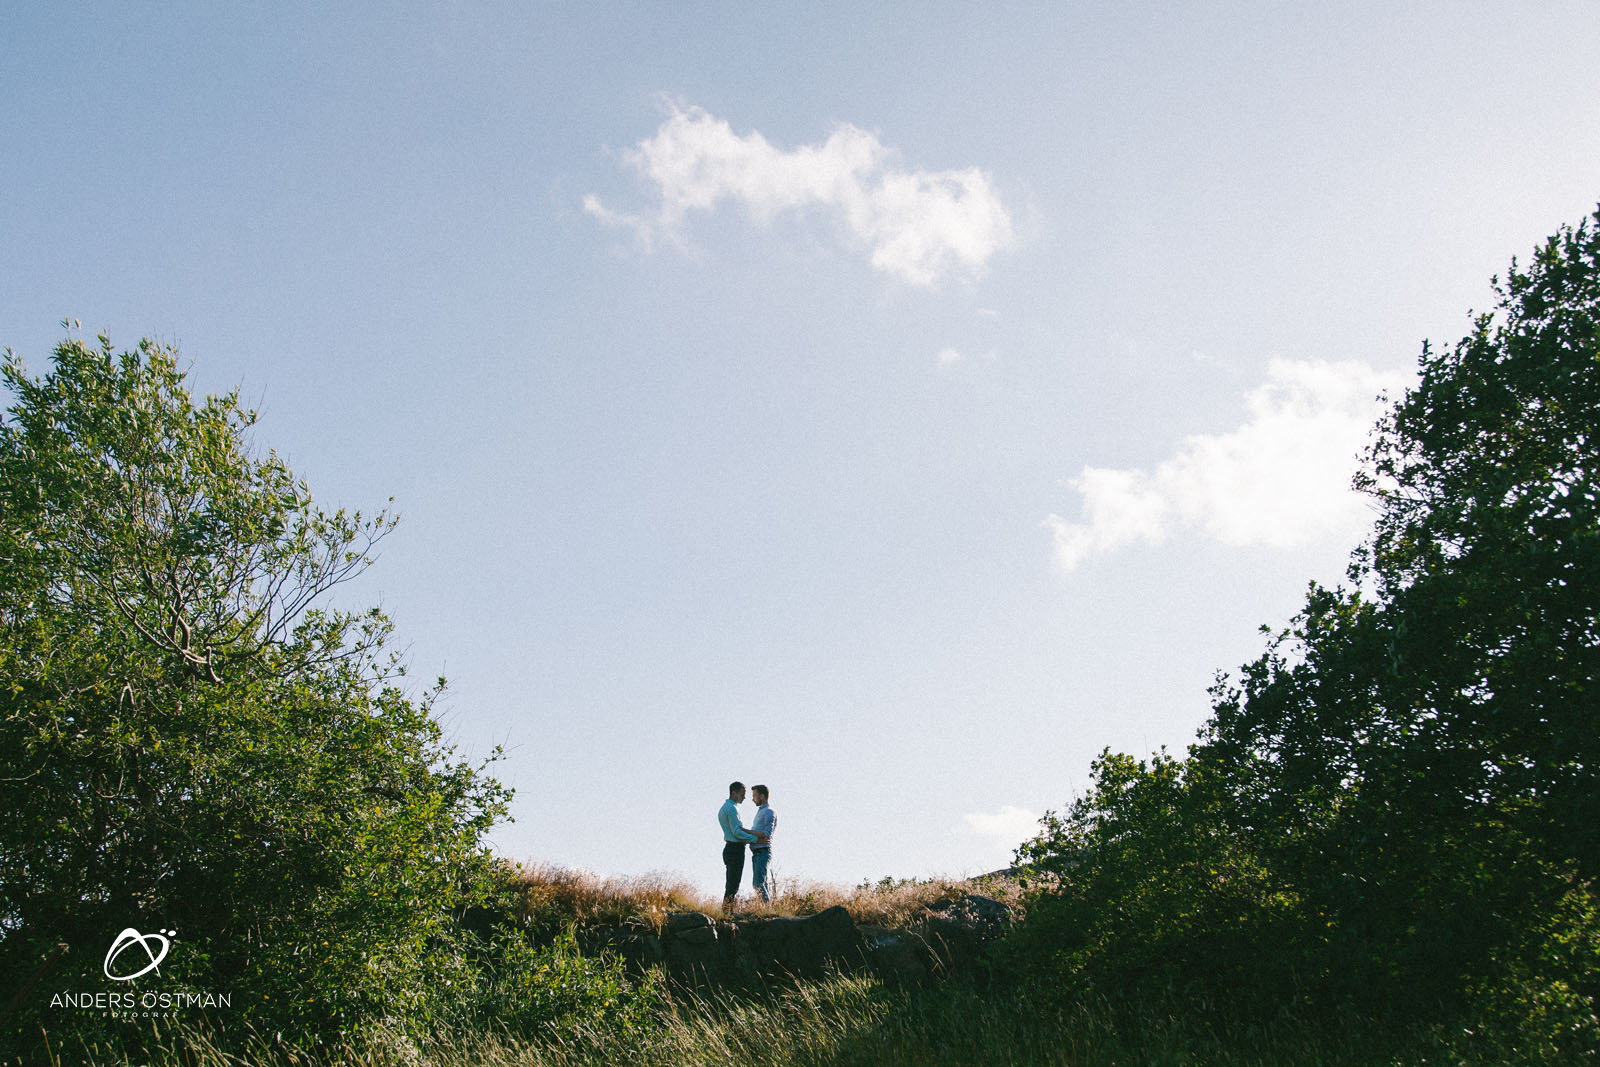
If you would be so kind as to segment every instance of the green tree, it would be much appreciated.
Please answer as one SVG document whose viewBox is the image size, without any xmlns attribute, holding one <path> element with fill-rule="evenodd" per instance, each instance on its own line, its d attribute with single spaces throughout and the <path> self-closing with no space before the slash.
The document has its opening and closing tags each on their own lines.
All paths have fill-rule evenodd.
<svg viewBox="0 0 1600 1067">
<path fill-rule="evenodd" d="M 1098 780 L 1070 834 L 1054 828 L 1028 848 L 1045 861 L 1091 845 L 1095 861 L 1060 878 L 1075 893 L 1090 876 L 1113 889 L 1092 912 L 1102 922 L 1139 900 L 1157 899 L 1167 929 L 1203 892 L 1148 892 L 1167 865 L 1173 812 L 1202 810 L 1250 869 L 1271 872 L 1241 922 L 1279 934 L 1244 939 L 1262 948 L 1261 968 L 1291 964 L 1295 979 L 1281 985 L 1318 1000 L 1437 1019 L 1461 1013 L 1488 1019 L 1530 1047 L 1561 1051 L 1599 1041 L 1600 937 L 1594 883 L 1600 867 L 1600 534 L 1600 215 L 1563 229 L 1496 285 L 1498 306 L 1447 352 L 1423 346 L 1419 382 L 1380 422 L 1357 483 L 1380 507 L 1372 536 L 1353 554 L 1346 588 L 1312 587 L 1301 612 L 1259 659 L 1213 689 L 1213 715 L 1172 780 L 1170 809 L 1123 821 L 1137 846 L 1119 852 L 1098 844 L 1099 823 L 1118 818 L 1121 792 Z M 1294 897 L 1295 933 L 1282 933 L 1281 892 Z M 1130 788 L 1151 791 L 1160 763 Z"/>
<path fill-rule="evenodd" d="M 1065 991 L 1106 993 L 1146 1001 L 1177 999 L 1196 1004 L 1277 996 L 1295 977 L 1294 942 L 1304 927 L 1301 899 L 1269 871 L 1225 819 L 1226 790 L 1209 765 L 1159 753 L 1147 762 L 1106 750 L 1092 764 L 1093 787 L 1063 814 L 1047 813 L 1039 836 L 1018 849 L 1031 895 L 1024 935 L 1015 946 L 1017 958 L 1029 971 L 1065 979 Z"/>
<path fill-rule="evenodd" d="M 58 346 L 48 375 L 32 378 L 8 350 L 2 374 L 14 400 L 0 431 L 0 971 L 28 976 L 58 943 L 69 949 L 43 987 L 106 988 L 100 965 L 112 937 L 124 927 L 176 930 L 178 941 L 161 972 L 165 987 L 230 991 L 235 1007 L 217 1019 L 326 1030 L 379 1014 L 423 1014 L 430 994 L 460 970 L 454 918 L 493 878 L 481 835 L 504 813 L 508 794 L 495 780 L 451 755 L 432 712 L 439 686 L 413 697 L 404 686 L 404 665 L 385 647 L 392 627 L 382 613 L 333 610 L 318 599 L 365 567 L 393 519 L 319 510 L 279 456 L 253 454 L 245 437 L 255 418 L 232 393 L 193 403 L 172 350 L 146 342 L 119 356 L 103 335 L 97 348 L 72 339 Z M 75 1026 L 72 1014 L 44 1013 L 32 999 L 12 1025 Z"/>
<path fill-rule="evenodd" d="M 1574 861 L 1585 879 L 1600 875 L 1600 692 L 1600 339 L 1600 217 L 1552 237 L 1524 268 L 1513 261 L 1495 314 L 1478 316 L 1472 332 L 1447 353 L 1423 353 L 1420 383 L 1381 425 L 1364 485 L 1383 507 L 1370 546 L 1358 559 L 1357 575 L 1371 577 L 1384 613 L 1409 623 L 1394 627 L 1390 672 L 1400 680 L 1411 748 L 1451 755 L 1447 772 L 1455 794 L 1504 809 L 1549 855 Z"/>
<path fill-rule="evenodd" d="M 1399 988 L 1443 999 L 1494 979 L 1518 952 L 1544 952 L 1536 943 L 1514 950 L 1549 913 L 1581 914 L 1600 865 L 1600 690 L 1600 487 L 1600 216 L 1559 232 L 1523 268 L 1513 261 L 1493 313 L 1475 316 L 1471 333 L 1446 352 L 1424 346 L 1419 384 L 1381 421 L 1359 484 L 1381 507 L 1373 534 L 1352 559 L 1349 590 L 1313 589 L 1302 613 L 1266 656 L 1247 667 L 1236 690 L 1221 693 L 1201 758 L 1218 763 L 1238 786 L 1239 821 L 1267 827 L 1281 860 L 1338 915 L 1346 949 L 1337 969 L 1389 997 Z M 1552 981 L 1569 984 L 1569 965 L 1550 959 Z"/>
</svg>

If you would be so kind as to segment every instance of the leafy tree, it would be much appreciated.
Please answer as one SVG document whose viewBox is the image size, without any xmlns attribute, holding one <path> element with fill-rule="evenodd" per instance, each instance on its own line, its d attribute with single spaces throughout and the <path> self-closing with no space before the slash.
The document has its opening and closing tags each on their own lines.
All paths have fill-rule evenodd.
<svg viewBox="0 0 1600 1067">
<path fill-rule="evenodd" d="M 1423 347 L 1420 382 L 1380 423 L 1359 484 L 1381 507 L 1372 536 L 1353 558 L 1348 590 L 1314 589 L 1293 627 L 1220 698 L 1201 758 L 1217 762 L 1238 785 L 1239 821 L 1270 828 L 1274 850 L 1338 916 L 1347 953 L 1336 968 L 1390 997 L 1394 987 L 1442 999 L 1493 979 L 1527 931 L 1556 910 L 1578 915 L 1600 866 L 1600 690 L 1600 488 L 1600 218 L 1552 236 L 1524 269 L 1513 261 L 1494 313 L 1476 316 L 1471 333 L 1447 352 Z"/>
<path fill-rule="evenodd" d="M 1166 872 L 1172 812 L 1207 807 L 1219 834 L 1268 877 L 1244 921 L 1266 931 L 1282 924 L 1274 893 L 1291 892 L 1299 925 L 1294 935 L 1260 939 L 1263 968 L 1292 963 L 1296 988 L 1317 999 L 1435 1019 L 1459 1012 L 1535 1029 L 1514 1036 L 1548 1052 L 1599 1041 L 1600 937 L 1594 882 L 1600 868 L 1600 517 L 1600 215 L 1563 229 L 1498 282 L 1496 311 L 1474 317 L 1470 334 L 1446 352 L 1423 346 L 1420 380 L 1380 423 L 1357 483 L 1380 507 L 1373 533 L 1352 557 L 1347 588 L 1312 587 L 1300 614 L 1238 678 L 1213 689 L 1214 714 L 1180 768 L 1136 774 L 1133 793 L 1155 789 L 1154 775 L 1172 781 L 1170 809 L 1124 820 L 1126 837 L 1141 845 L 1119 852 L 1100 845 L 1098 826 L 1121 816 L 1106 760 L 1081 812 L 1028 847 L 1046 861 L 1091 846 L 1095 861 L 1061 879 L 1076 894 L 1087 876 L 1115 888 L 1093 912 L 1101 921 L 1149 895 L 1152 862 Z M 1206 896 L 1198 891 L 1159 894 L 1165 923 Z"/>
<path fill-rule="evenodd" d="M 1019 960 L 1028 970 L 1066 977 L 1068 990 L 1109 992 L 1146 1001 L 1175 998 L 1193 1003 L 1276 994 L 1295 978 L 1292 946 L 1304 924 L 1301 901 L 1291 888 L 1280 884 L 1224 819 L 1225 791 L 1208 765 L 1159 753 L 1147 762 L 1106 750 L 1092 765 L 1093 787 L 1063 814 L 1047 813 L 1039 836 L 1019 848 L 1018 861 L 1026 868 L 1031 900 L 1023 938 L 1014 946 Z"/>
<path fill-rule="evenodd" d="M 1600 750 L 1600 591 L 1600 214 L 1593 228 L 1564 229 L 1538 250 L 1526 269 L 1514 263 L 1500 292 L 1499 314 L 1478 316 L 1471 334 L 1446 353 L 1423 352 L 1420 383 L 1381 425 L 1364 484 L 1383 508 L 1358 574 L 1371 573 L 1384 614 L 1408 621 L 1394 629 L 1391 669 L 1407 702 L 1408 748 L 1449 755 L 1453 794 L 1502 809 L 1551 856 L 1573 860 L 1584 878 L 1600 875 Z"/>
<path fill-rule="evenodd" d="M 246 436 L 255 418 L 232 393 L 193 403 L 172 350 L 147 342 L 119 355 L 103 335 L 95 348 L 74 339 L 57 346 L 49 374 L 34 379 L 8 350 L 2 375 L 16 401 L 0 424 L 0 968 L 15 977 L 33 974 L 57 943 L 69 948 L 42 988 L 104 989 L 101 963 L 112 936 L 125 927 L 176 930 L 178 941 L 161 970 L 163 988 L 232 992 L 234 1009 L 217 1020 L 328 1030 L 379 1014 L 423 1014 L 432 990 L 460 977 L 454 916 L 493 879 L 481 835 L 504 813 L 508 793 L 481 770 L 454 758 L 431 711 L 444 680 L 417 698 L 404 689 L 404 665 L 385 648 L 392 626 L 379 611 L 337 611 L 320 604 L 326 593 L 364 569 L 393 518 L 321 511 L 277 454 L 254 455 Z M 92 1025 L 69 1013 L 45 1011 L 34 998 L 20 1007 L 22 1027 Z"/>
</svg>

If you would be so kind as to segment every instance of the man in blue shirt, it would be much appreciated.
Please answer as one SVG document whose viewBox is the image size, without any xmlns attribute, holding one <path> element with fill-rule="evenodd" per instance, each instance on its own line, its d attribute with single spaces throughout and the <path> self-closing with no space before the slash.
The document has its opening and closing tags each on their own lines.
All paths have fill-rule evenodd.
<svg viewBox="0 0 1600 1067">
<path fill-rule="evenodd" d="M 771 853 L 770 841 L 776 826 L 776 816 L 768 803 L 770 794 L 767 786 L 759 784 L 752 787 L 752 796 L 758 808 L 750 829 L 753 833 L 766 840 L 751 847 L 752 871 L 752 885 L 763 902 L 770 901 L 767 886 L 767 871 Z"/>
<path fill-rule="evenodd" d="M 718 819 L 724 838 L 723 860 L 726 871 L 725 894 L 722 908 L 725 913 L 731 913 L 743 875 L 746 843 L 765 843 L 765 836 L 753 833 L 743 827 L 736 806 L 745 800 L 746 790 L 743 782 L 735 781 L 729 785 L 729 796 L 719 810 Z"/>
</svg>

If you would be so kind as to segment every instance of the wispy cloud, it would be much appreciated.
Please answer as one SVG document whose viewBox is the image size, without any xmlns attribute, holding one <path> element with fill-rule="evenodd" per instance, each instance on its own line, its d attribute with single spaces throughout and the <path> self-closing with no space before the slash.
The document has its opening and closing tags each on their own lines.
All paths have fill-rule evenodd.
<svg viewBox="0 0 1600 1067">
<path fill-rule="evenodd" d="M 965 832 L 981 836 L 1004 848 L 1013 849 L 1024 841 L 1037 835 L 1040 815 L 1013 805 L 1006 805 L 994 813 L 970 813 L 963 815 L 960 829 Z"/>
<path fill-rule="evenodd" d="M 976 358 L 986 363 L 992 363 L 1000 358 L 998 350 L 992 348 L 981 350 L 975 356 L 952 346 L 946 346 L 937 353 L 937 363 L 942 368 L 949 368 L 959 364 L 969 362 L 972 358 Z"/>
<path fill-rule="evenodd" d="M 913 285 L 929 285 L 950 273 L 980 274 L 993 255 L 1012 241 L 1011 221 L 987 173 L 977 168 L 937 171 L 902 169 L 897 152 L 883 145 L 875 134 L 845 123 L 820 143 L 782 150 L 756 132 L 738 136 L 728 122 L 697 108 L 671 105 L 671 113 L 653 136 L 620 153 L 622 160 L 655 187 L 659 202 L 641 214 L 613 210 L 592 193 L 584 198 L 584 210 L 605 225 L 632 228 L 648 248 L 660 239 L 679 241 L 685 220 L 694 211 L 712 212 L 725 201 L 742 204 L 750 217 L 763 226 L 783 212 L 815 208 L 831 213 L 842 225 L 849 244 L 866 252 L 874 268 Z"/>
<path fill-rule="evenodd" d="M 1231 546 L 1292 547 L 1326 537 L 1355 541 L 1370 516 L 1362 499 L 1349 486 L 1368 433 L 1382 409 L 1379 392 L 1397 393 L 1407 380 L 1357 362 L 1308 362 L 1277 360 L 1269 364 L 1267 381 L 1247 395 L 1248 420 L 1230 432 L 1184 438 L 1175 453 L 1152 470 L 1085 467 L 1071 485 L 1081 497 L 1081 517 L 1075 522 L 1053 514 L 1045 522 L 1053 532 L 1057 565 L 1068 573 L 1090 557 L 1138 542 L 1158 545 L 1177 532 L 1197 533 Z"/>
</svg>

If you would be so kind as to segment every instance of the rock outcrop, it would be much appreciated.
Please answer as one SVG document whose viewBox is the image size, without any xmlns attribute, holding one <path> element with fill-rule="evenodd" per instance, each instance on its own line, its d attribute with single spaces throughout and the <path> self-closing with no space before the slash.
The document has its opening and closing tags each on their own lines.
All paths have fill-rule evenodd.
<svg viewBox="0 0 1600 1067">
<path fill-rule="evenodd" d="M 899 985 L 921 985 L 943 973 L 948 973 L 923 936 L 915 931 L 870 925 L 862 925 L 857 928 L 863 939 L 863 959 L 876 975 L 888 983 Z"/>
<path fill-rule="evenodd" d="M 930 906 L 930 915 L 922 922 L 922 933 L 945 968 L 956 973 L 977 971 L 991 962 L 998 945 L 1015 921 L 1012 909 L 1000 901 L 978 894 L 966 894 L 957 899 L 940 901 Z"/>
<path fill-rule="evenodd" d="M 659 931 L 639 920 L 617 925 L 593 925 L 579 929 L 579 943 L 585 952 L 611 951 L 636 969 L 659 965 L 673 978 L 693 984 L 730 984 L 774 978 L 818 978 L 831 967 L 842 970 L 868 969 L 887 982 L 913 985 L 982 968 L 1014 921 L 1013 909 L 989 897 L 971 894 L 933 904 L 924 918 L 906 929 L 857 924 L 842 905 L 809 916 L 769 917 L 742 915 L 720 920 L 696 911 L 669 914 Z"/>
</svg>

